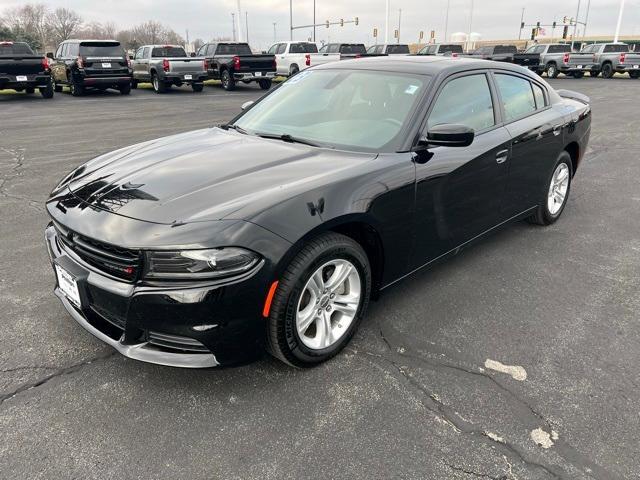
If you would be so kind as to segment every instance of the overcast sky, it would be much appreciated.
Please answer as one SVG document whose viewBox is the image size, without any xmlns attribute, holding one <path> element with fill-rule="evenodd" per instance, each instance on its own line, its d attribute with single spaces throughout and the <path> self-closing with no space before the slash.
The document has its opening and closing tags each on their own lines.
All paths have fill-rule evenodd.
<svg viewBox="0 0 640 480">
<path fill-rule="evenodd" d="M 231 36 L 232 29 L 231 12 L 236 12 L 237 0 L 49 0 L 39 0 L 53 8 L 62 6 L 76 10 L 87 21 L 114 22 L 122 29 L 150 19 L 167 24 L 184 37 L 188 28 L 190 40 L 200 37 L 206 41 L 218 36 Z M 560 23 L 564 15 L 575 16 L 579 0 L 474 0 L 472 30 L 481 34 L 481 39 L 504 39 L 517 38 L 522 8 L 525 8 L 524 19 L 527 24 L 539 21 L 550 24 L 555 20 Z M 384 35 L 385 0 L 317 0 L 316 23 L 359 17 L 360 25 L 317 27 L 316 40 L 347 41 L 374 43 L 372 32 L 374 27 L 378 27 L 380 43 Z M 398 9 L 402 9 L 401 41 L 407 43 L 418 42 L 418 32 L 423 29 L 426 38 L 434 28 L 438 40 L 443 40 L 448 0 L 391 0 L 390 21 L 390 38 L 398 23 Z M 248 11 L 250 44 L 255 48 L 266 48 L 274 41 L 273 22 L 276 22 L 276 40 L 287 40 L 289 36 L 289 0 L 241 0 L 242 11 Z M 613 35 L 621 0 L 591 0 L 587 33 L 597 35 Z M 469 31 L 471 0 L 450 0 L 448 34 Z M 640 0 L 626 0 L 621 33 L 640 36 Z M 293 0 L 294 25 L 312 24 L 313 0 Z M 311 29 L 294 30 L 294 39 L 308 39 L 311 35 Z M 0 10 L 25 3 L 13 0 L 0 0 Z M 588 0 L 582 0 L 580 20 L 584 20 Z M 523 32 L 523 39 L 531 35 L 529 30 Z"/>
</svg>

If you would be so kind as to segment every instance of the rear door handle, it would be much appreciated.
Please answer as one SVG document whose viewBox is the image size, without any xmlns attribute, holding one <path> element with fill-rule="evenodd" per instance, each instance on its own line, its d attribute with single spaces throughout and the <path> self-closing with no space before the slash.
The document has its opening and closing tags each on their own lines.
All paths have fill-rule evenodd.
<svg viewBox="0 0 640 480">
<path fill-rule="evenodd" d="M 562 125 L 557 125 L 553 127 L 553 132 L 554 136 L 556 136 L 560 135 L 562 129 Z"/>
<path fill-rule="evenodd" d="M 496 154 L 496 162 L 499 164 L 501 164 L 505 162 L 508 158 L 509 150 L 505 149 L 500 151 Z"/>
</svg>

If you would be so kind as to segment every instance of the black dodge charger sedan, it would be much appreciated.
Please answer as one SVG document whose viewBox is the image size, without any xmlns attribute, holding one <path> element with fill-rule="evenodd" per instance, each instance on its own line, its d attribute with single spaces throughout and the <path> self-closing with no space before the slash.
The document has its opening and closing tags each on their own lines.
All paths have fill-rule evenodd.
<svg viewBox="0 0 640 480">
<path fill-rule="evenodd" d="M 46 207 L 52 219 L 45 235 L 56 279 L 55 293 L 73 318 L 88 331 L 130 358 L 171 366 L 207 367 L 247 361 L 266 349 L 287 364 L 308 368 L 333 356 L 348 343 L 365 314 L 369 299 L 399 280 L 461 250 L 505 224 L 523 219 L 542 225 L 553 224 L 564 211 L 573 178 L 588 144 L 591 111 L 588 98 L 576 92 L 554 90 L 543 79 L 521 67 L 503 63 L 459 58 L 414 56 L 361 59 L 327 64 L 301 72 L 246 108 L 230 123 L 134 145 L 97 157 L 73 171 L 54 188 Z"/>
</svg>

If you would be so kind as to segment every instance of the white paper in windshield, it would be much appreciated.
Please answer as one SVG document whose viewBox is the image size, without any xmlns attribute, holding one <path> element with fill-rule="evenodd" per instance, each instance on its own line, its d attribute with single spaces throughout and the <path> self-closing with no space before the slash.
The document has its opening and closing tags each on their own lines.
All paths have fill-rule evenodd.
<svg viewBox="0 0 640 480">
<path fill-rule="evenodd" d="M 419 88 L 419 86 L 415 85 L 409 85 L 405 91 L 405 93 L 410 95 L 414 95 L 415 93 Z"/>
</svg>

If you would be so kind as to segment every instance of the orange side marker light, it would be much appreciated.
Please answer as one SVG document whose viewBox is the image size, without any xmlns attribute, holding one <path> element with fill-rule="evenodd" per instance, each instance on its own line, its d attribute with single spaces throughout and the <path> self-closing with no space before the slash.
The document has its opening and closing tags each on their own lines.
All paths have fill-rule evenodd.
<svg viewBox="0 0 640 480">
<path fill-rule="evenodd" d="M 269 290 L 268 294 L 266 298 L 263 310 L 263 317 L 267 318 L 269 315 L 272 302 L 274 296 L 279 282 L 278 281 L 274 281 L 271 286 Z"/>
</svg>

